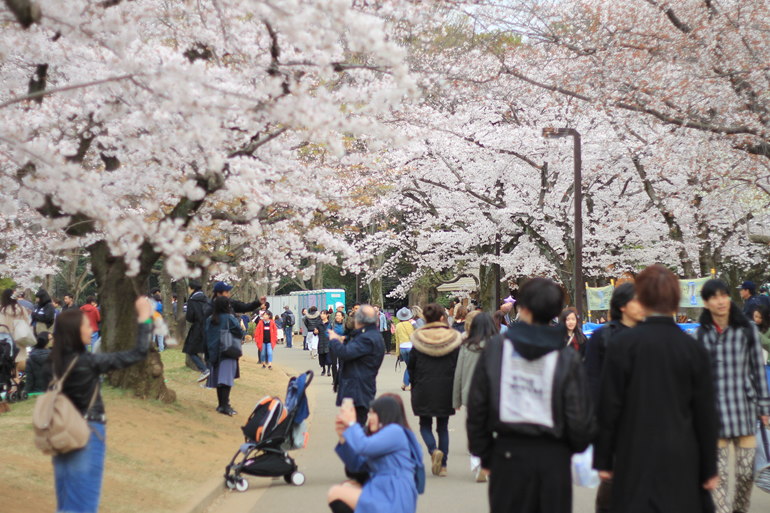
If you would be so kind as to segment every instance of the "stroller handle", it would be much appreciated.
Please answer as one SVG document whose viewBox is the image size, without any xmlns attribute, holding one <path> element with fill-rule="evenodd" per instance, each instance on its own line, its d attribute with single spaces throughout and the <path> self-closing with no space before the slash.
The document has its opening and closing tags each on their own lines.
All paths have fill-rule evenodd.
<svg viewBox="0 0 770 513">
<path fill-rule="evenodd" d="M 311 370 L 309 370 L 304 373 L 307 377 L 305 385 L 305 390 L 309 386 L 312 381 L 314 376 L 314 372 Z"/>
</svg>

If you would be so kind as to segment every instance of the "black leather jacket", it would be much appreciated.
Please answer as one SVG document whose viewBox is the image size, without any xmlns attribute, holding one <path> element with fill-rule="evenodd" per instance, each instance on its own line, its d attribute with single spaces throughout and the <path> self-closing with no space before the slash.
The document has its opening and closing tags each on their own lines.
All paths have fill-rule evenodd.
<svg viewBox="0 0 770 513">
<path fill-rule="evenodd" d="M 564 328 L 514 323 L 506 334 L 493 337 L 485 346 L 474 373 L 469 395 L 467 426 L 470 453 L 481 457 L 483 468 L 490 468 L 496 437 L 509 435 L 532 436 L 543 436 L 564 441 L 574 453 L 584 451 L 596 435 L 598 429 L 592 406 L 587 378 L 581 356 L 571 347 L 564 347 Z M 530 361 L 554 351 L 559 351 L 553 378 L 552 401 L 553 428 L 538 424 L 518 423 L 506 423 L 500 420 L 501 370 L 504 344 L 512 344 L 518 354 Z"/>
<path fill-rule="evenodd" d="M 96 354 L 85 352 L 78 355 L 78 361 L 66 379 L 63 386 L 63 392 L 81 413 L 86 414 L 86 410 L 99 380 L 100 375 L 115 370 L 126 368 L 147 358 L 152 331 L 152 324 L 143 323 L 138 325 L 136 346 L 130 350 L 118 352 Z M 88 413 L 90 418 L 96 418 L 104 413 L 104 405 L 100 393 L 98 393 L 93 405 Z M 44 371 L 45 379 L 50 382 L 52 375 L 52 365 L 50 360 L 45 364 Z M 56 374 L 62 374 L 71 362 L 73 355 L 65 359 L 66 367 Z"/>
</svg>

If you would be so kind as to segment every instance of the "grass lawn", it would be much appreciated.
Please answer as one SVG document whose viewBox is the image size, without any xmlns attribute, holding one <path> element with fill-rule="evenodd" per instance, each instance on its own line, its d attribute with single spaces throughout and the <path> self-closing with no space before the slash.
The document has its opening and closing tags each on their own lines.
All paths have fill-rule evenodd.
<svg viewBox="0 0 770 513">
<path fill-rule="evenodd" d="M 102 390 L 107 418 L 107 449 L 100 512 L 165 512 L 177 510 L 200 485 L 215 475 L 224 473 L 224 468 L 243 441 L 240 430 L 257 402 L 266 395 L 284 398 L 290 371 L 277 364 L 272 372 L 263 371 L 253 358 L 245 357 L 240 360 L 241 377 L 231 392 L 231 404 L 240 414 L 232 418 L 216 413 L 216 391 L 201 388 L 196 381 L 198 373 L 187 368 L 180 349 L 167 349 L 162 355 L 167 383 L 177 394 L 177 401 L 170 405 L 134 398 L 130 392 L 106 386 Z M 2 511 L 55 511 L 55 496 L 51 458 L 43 455 L 34 447 L 31 417 L 34 403 L 33 399 L 12 405 L 11 412 L 0 416 L 0 439 L 3 447 L 0 474 Z"/>
</svg>

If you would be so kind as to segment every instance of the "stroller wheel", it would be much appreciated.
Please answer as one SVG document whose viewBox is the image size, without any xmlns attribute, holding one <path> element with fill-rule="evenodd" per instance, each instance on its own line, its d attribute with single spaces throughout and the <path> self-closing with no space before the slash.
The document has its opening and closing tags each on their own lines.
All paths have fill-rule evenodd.
<svg viewBox="0 0 770 513">
<path fill-rule="evenodd" d="M 244 478 L 239 478 L 235 485 L 236 490 L 240 492 L 244 492 L 248 489 L 250 484 L 249 481 Z"/>
<path fill-rule="evenodd" d="M 282 477 L 284 477 L 284 481 L 288 484 L 292 484 L 292 475 L 294 474 L 287 474 Z"/>
<path fill-rule="evenodd" d="M 303 473 L 299 472 L 294 472 L 291 476 L 291 480 L 293 485 L 298 486 L 304 485 L 305 481 L 305 476 Z"/>
<path fill-rule="evenodd" d="M 226 485 L 228 489 L 235 489 L 236 483 L 235 478 L 229 476 L 227 477 L 226 478 Z"/>
<path fill-rule="evenodd" d="M 29 395 L 27 391 L 22 391 L 20 397 L 21 400 L 27 400 L 29 399 Z"/>
<path fill-rule="evenodd" d="M 13 391 L 9 393 L 7 398 L 9 403 L 16 403 L 18 400 L 18 395 L 16 391 Z"/>
</svg>

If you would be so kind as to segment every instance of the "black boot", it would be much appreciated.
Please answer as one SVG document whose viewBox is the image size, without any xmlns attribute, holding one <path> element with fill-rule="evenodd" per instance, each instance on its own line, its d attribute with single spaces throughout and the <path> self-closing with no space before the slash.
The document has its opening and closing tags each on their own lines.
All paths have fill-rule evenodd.
<svg viewBox="0 0 770 513">
<path fill-rule="evenodd" d="M 353 509 L 341 500 L 335 500 L 328 505 L 333 513 L 353 513 Z"/>
</svg>

